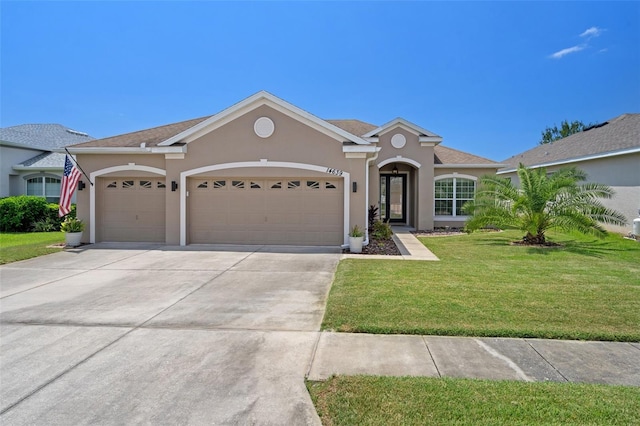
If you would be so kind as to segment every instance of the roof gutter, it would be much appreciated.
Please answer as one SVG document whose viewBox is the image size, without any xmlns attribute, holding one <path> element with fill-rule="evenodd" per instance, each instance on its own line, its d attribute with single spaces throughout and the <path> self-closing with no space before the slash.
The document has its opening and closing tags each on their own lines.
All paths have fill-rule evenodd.
<svg viewBox="0 0 640 426">
<path fill-rule="evenodd" d="M 0 146 L 3 146 L 12 147 L 31 150 L 36 151 L 52 151 L 52 148 L 39 147 L 32 145 L 28 145 L 15 142 L 0 140 Z"/>
<path fill-rule="evenodd" d="M 498 169 L 507 166 L 506 164 L 494 163 L 496 164 L 471 164 L 458 163 L 454 164 L 434 164 L 434 168 L 475 168 L 479 169 L 481 168 Z"/>
<path fill-rule="evenodd" d="M 51 166 L 45 167 L 36 167 L 30 166 L 16 165 L 11 167 L 13 168 L 11 169 L 18 171 L 34 171 L 38 172 L 43 171 L 59 171 L 63 170 L 63 167 L 55 167 Z"/>
<path fill-rule="evenodd" d="M 640 153 L 640 147 L 636 147 L 634 148 L 617 151 L 612 151 L 607 153 L 591 155 L 582 157 L 578 157 L 571 159 L 561 160 L 553 162 L 536 164 L 525 167 L 532 168 L 537 168 L 568 164 L 573 163 L 593 160 L 605 158 L 636 153 Z M 512 168 L 504 170 L 498 171 L 497 174 L 504 174 L 516 172 L 518 168 Z"/>
<path fill-rule="evenodd" d="M 72 154 L 156 154 L 179 153 L 186 153 L 187 150 L 186 145 L 182 145 L 157 147 L 145 147 L 142 143 L 140 147 L 76 147 L 78 148 L 70 147 L 67 148 L 68 152 Z M 57 149 L 52 152 L 66 153 L 64 149 Z"/>
</svg>

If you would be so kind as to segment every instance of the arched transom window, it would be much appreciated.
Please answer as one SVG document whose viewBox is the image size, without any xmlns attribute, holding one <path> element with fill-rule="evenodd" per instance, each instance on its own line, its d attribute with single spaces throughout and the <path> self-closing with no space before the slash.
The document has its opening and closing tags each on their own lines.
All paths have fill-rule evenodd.
<svg viewBox="0 0 640 426">
<path fill-rule="evenodd" d="M 48 176 L 38 176 L 34 177 L 26 178 L 26 195 L 40 196 L 46 198 L 47 202 L 51 202 L 55 203 L 59 202 L 61 179 L 56 177 Z"/>
</svg>

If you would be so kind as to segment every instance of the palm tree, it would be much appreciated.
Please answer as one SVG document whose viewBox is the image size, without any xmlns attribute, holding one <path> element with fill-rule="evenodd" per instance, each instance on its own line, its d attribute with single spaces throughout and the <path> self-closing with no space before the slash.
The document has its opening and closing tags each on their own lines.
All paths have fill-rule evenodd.
<svg viewBox="0 0 640 426">
<path fill-rule="evenodd" d="M 614 195 L 614 191 L 606 185 L 595 183 L 578 183 L 586 180 L 586 173 L 575 167 L 562 168 L 548 175 L 545 168 L 530 169 L 520 164 L 517 171 L 520 182 L 520 189 L 513 185 L 510 179 L 493 176 L 485 176 L 481 178 L 479 188 L 474 200 L 465 204 L 463 210 L 472 216 L 465 226 L 470 232 L 488 226 L 517 228 L 525 232 L 523 242 L 527 244 L 542 244 L 546 243 L 545 232 L 553 228 L 565 231 L 576 231 L 601 237 L 607 234 L 601 223 L 623 225 L 627 222 L 624 215 L 603 205 L 599 199 L 610 198 Z"/>
</svg>

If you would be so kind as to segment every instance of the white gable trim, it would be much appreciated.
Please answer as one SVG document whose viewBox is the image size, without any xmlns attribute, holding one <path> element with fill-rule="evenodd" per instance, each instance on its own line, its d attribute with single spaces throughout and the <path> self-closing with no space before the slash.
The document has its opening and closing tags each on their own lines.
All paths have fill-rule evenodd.
<svg viewBox="0 0 640 426">
<path fill-rule="evenodd" d="M 186 222 L 187 212 L 187 177 L 197 174 L 206 172 L 239 168 L 268 167 L 272 167 L 289 168 L 307 170 L 324 173 L 343 178 L 343 190 L 344 194 L 343 209 L 343 244 L 348 245 L 349 221 L 350 203 L 349 205 L 350 183 L 350 173 L 338 170 L 325 166 L 291 162 L 269 161 L 265 159 L 258 161 L 254 161 L 225 163 L 206 166 L 181 172 L 179 189 L 180 193 L 180 246 L 186 246 L 187 226 Z"/>
<path fill-rule="evenodd" d="M 96 184 L 97 186 L 96 178 L 103 175 L 115 172 L 130 170 L 150 172 L 159 175 L 166 176 L 166 171 L 158 168 L 141 165 L 129 164 L 127 165 L 115 166 L 102 169 L 92 172 L 89 176 L 92 183 L 93 181 L 95 185 L 90 185 L 90 243 L 96 243 Z"/>
<path fill-rule="evenodd" d="M 183 142 L 188 143 L 204 135 L 261 106 L 266 105 L 292 118 L 302 122 L 312 128 L 340 142 L 349 141 L 364 145 L 369 145 L 367 141 L 325 121 L 269 93 L 265 91 L 261 91 L 182 132 L 158 144 L 158 146 L 168 146 L 178 142 Z"/>
<path fill-rule="evenodd" d="M 420 168 L 421 164 L 414 160 L 400 156 L 396 156 L 398 157 L 395 157 L 384 160 L 377 164 L 377 166 L 379 169 L 388 164 L 396 162 L 405 163 L 409 164 L 415 167 L 416 168 Z"/>
<path fill-rule="evenodd" d="M 402 118 L 399 117 L 394 119 L 380 127 L 369 132 L 362 136 L 364 138 L 376 136 L 396 126 L 399 126 L 419 136 L 422 135 L 430 137 L 435 137 L 442 139 L 440 136 L 428 130 L 414 124 Z"/>
</svg>

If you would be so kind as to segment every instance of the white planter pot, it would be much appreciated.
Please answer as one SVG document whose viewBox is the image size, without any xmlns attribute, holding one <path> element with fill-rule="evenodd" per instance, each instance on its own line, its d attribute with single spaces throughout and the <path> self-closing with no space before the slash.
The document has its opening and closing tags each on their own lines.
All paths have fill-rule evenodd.
<svg viewBox="0 0 640 426">
<path fill-rule="evenodd" d="M 349 248 L 351 253 L 361 253 L 362 251 L 363 241 L 364 237 L 351 237 L 350 235 L 349 240 Z"/>
<path fill-rule="evenodd" d="M 69 233 L 65 233 L 65 239 L 66 245 L 72 247 L 76 247 L 80 245 L 83 232 L 67 232 Z"/>
</svg>

